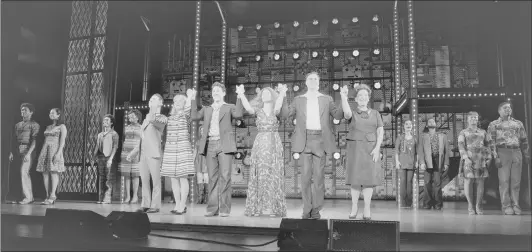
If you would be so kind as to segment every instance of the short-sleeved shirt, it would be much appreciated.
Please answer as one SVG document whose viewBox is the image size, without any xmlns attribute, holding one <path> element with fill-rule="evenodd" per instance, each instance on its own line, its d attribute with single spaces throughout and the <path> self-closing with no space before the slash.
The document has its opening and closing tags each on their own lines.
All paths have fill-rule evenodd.
<svg viewBox="0 0 532 252">
<path fill-rule="evenodd" d="M 15 127 L 15 133 L 17 141 L 19 144 L 23 144 L 28 145 L 35 141 L 40 129 L 40 128 L 39 124 L 32 120 L 28 120 L 30 121 L 22 121 L 16 124 Z"/>
</svg>

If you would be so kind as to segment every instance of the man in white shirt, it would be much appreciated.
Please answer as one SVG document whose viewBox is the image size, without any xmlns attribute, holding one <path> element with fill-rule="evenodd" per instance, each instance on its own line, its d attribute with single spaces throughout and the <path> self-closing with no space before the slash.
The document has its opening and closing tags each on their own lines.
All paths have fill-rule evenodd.
<svg viewBox="0 0 532 252">
<path fill-rule="evenodd" d="M 326 160 L 325 156 L 334 153 L 337 149 L 330 116 L 338 120 L 343 119 L 343 112 L 341 107 L 335 104 L 332 97 L 319 92 L 319 82 L 320 78 L 318 72 L 312 72 L 306 75 L 307 93 L 296 97 L 288 107 L 284 101 L 281 111 L 282 118 L 295 118 L 296 123 L 292 138 L 292 152 L 297 153 L 301 153 L 301 158 L 303 162 L 301 191 L 302 189 L 303 211 L 302 219 L 317 219 L 321 218 L 320 211 L 323 207 L 325 190 L 324 183 L 324 168 Z M 285 85 L 280 85 L 279 89 L 280 93 L 279 99 L 285 99 L 287 90 Z"/>
</svg>

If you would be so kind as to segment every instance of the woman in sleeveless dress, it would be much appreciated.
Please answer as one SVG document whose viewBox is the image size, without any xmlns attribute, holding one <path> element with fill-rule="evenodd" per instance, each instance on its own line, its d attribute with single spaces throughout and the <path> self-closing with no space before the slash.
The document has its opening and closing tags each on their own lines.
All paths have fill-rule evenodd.
<svg viewBox="0 0 532 252">
<path fill-rule="evenodd" d="M 283 147 L 281 139 L 278 132 L 279 124 L 278 115 L 282 105 L 282 100 L 277 101 L 278 93 L 270 88 L 265 88 L 260 91 L 255 99 L 249 103 L 243 92 L 244 86 L 239 86 L 240 91 L 239 96 L 242 100 L 244 108 L 251 114 L 256 115 L 256 124 L 258 131 L 251 152 L 251 160 L 250 171 L 245 211 L 245 216 L 259 216 L 268 212 L 271 216 L 286 217 L 286 202 L 284 190 L 284 166 Z"/>
<path fill-rule="evenodd" d="M 49 115 L 54 124 L 47 126 L 47 127 L 44 133 L 45 139 L 38 161 L 36 170 L 43 173 L 44 184 L 47 196 L 45 200 L 42 204 L 47 205 L 54 204 L 57 198 L 56 192 L 59 181 L 59 174 L 65 171 L 63 152 L 64 147 L 67 134 L 67 127 L 60 121 L 61 111 L 59 108 L 52 108 Z M 50 177 L 51 179 L 51 188 L 50 185 Z"/>
<path fill-rule="evenodd" d="M 397 137 L 395 144 L 395 163 L 400 179 L 400 208 L 410 208 L 412 204 L 413 198 L 412 192 L 413 190 L 413 179 L 414 173 L 417 168 L 417 141 L 412 134 L 412 129 L 413 125 L 411 120 L 406 120 L 404 123 L 404 132 Z"/>
<path fill-rule="evenodd" d="M 353 111 L 347 102 L 342 103 L 345 119 L 349 120 L 349 132 L 347 138 L 347 151 L 346 174 L 347 172 L 346 185 L 351 185 L 352 209 L 349 218 L 354 220 L 358 213 L 358 202 L 361 191 L 364 199 L 364 205 L 363 220 L 371 220 L 370 211 L 371 200 L 373 193 L 373 188 L 381 183 L 383 178 L 381 164 L 380 147 L 383 140 L 384 131 L 382 119 L 379 112 L 368 107 L 368 103 L 371 96 L 371 90 L 366 84 L 360 84 L 355 87 L 355 99 L 357 106 Z M 347 86 L 343 86 L 341 91 L 341 95 L 347 95 L 348 91 Z"/>
<path fill-rule="evenodd" d="M 168 119 L 166 134 L 166 139 L 163 156 L 161 172 L 161 176 L 170 177 L 172 189 L 176 205 L 171 213 L 178 215 L 184 214 L 187 211 L 186 204 L 189 192 L 189 186 L 188 177 L 195 174 L 193 150 L 190 140 L 190 131 L 189 133 L 191 104 L 190 96 L 188 97 L 182 94 L 178 94 L 174 97 L 172 110 Z"/>
<path fill-rule="evenodd" d="M 129 123 L 124 130 L 124 139 L 121 156 L 121 161 L 118 166 L 119 173 L 124 177 L 125 191 L 125 195 L 122 203 L 127 204 L 134 204 L 138 203 L 138 194 L 140 174 L 139 168 L 140 154 L 139 156 L 141 136 L 142 133 L 140 120 L 142 117 L 141 111 L 134 109 L 128 112 L 128 117 Z M 132 196 L 130 196 L 131 190 L 132 188 Z"/>
</svg>

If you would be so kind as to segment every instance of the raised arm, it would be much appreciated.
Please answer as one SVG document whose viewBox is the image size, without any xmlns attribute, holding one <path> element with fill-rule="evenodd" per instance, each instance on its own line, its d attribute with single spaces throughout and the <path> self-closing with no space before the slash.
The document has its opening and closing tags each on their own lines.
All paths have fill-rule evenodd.
<svg viewBox="0 0 532 252">
<path fill-rule="evenodd" d="M 149 115 L 146 119 L 154 126 L 160 131 L 163 131 L 167 123 L 167 117 L 161 114 L 151 114 L 153 115 Z"/>
<path fill-rule="evenodd" d="M 344 113 L 342 107 L 344 106 L 337 106 L 332 98 L 333 97 L 328 96 L 329 102 L 329 112 L 331 116 L 335 119 L 340 120 L 344 117 Z"/>
<path fill-rule="evenodd" d="M 248 113 L 253 115 L 254 114 L 256 113 L 255 109 L 251 106 L 247 98 L 244 93 L 239 93 L 237 97 L 241 100 L 243 107 Z"/>
<path fill-rule="evenodd" d="M 197 108 L 197 103 L 194 97 L 192 97 L 191 100 L 191 120 L 195 121 L 199 121 L 204 119 L 204 108 L 202 108 L 199 112 Z"/>
<path fill-rule="evenodd" d="M 343 86 L 340 91 L 341 99 L 341 104 L 344 115 L 344 117 L 346 120 L 350 120 L 352 117 L 352 111 L 349 104 L 348 99 L 348 88 L 347 86 Z"/>
<path fill-rule="evenodd" d="M 237 98 L 237 101 L 235 106 L 231 106 L 231 115 L 233 119 L 238 119 L 243 117 L 243 111 L 244 109 L 242 101 L 240 98 Z"/>
</svg>

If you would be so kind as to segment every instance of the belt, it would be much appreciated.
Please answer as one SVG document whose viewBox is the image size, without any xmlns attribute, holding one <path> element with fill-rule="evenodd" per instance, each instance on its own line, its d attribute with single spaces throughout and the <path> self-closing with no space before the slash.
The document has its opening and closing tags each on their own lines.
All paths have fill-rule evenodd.
<svg viewBox="0 0 532 252">
<path fill-rule="evenodd" d="M 517 146 L 512 146 L 504 144 L 500 145 L 497 145 L 497 148 L 508 149 L 518 149 L 521 147 Z"/>
<path fill-rule="evenodd" d="M 307 128 L 306 133 L 306 134 L 311 135 L 318 135 L 322 134 L 322 130 L 308 130 Z"/>
<path fill-rule="evenodd" d="M 220 140 L 220 137 L 218 136 L 216 137 L 208 137 L 208 140 L 211 141 L 215 141 Z"/>
</svg>

